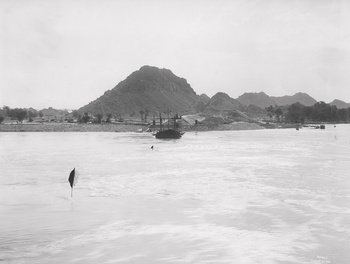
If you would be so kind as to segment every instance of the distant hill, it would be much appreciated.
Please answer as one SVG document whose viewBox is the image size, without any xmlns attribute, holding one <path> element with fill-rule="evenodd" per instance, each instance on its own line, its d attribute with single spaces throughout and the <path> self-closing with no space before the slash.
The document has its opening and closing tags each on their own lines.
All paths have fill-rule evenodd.
<svg viewBox="0 0 350 264">
<path fill-rule="evenodd" d="M 209 100 L 207 107 L 205 108 L 205 112 L 219 112 L 233 110 L 237 110 L 241 109 L 242 104 L 238 101 L 237 100 L 232 98 L 225 93 L 220 92 L 216 94 Z"/>
<path fill-rule="evenodd" d="M 157 116 L 160 113 L 166 114 L 169 110 L 171 115 L 177 114 L 182 115 L 201 113 L 208 115 L 216 115 L 224 118 L 228 116 L 240 118 L 253 118 L 266 116 L 265 108 L 271 106 L 284 106 L 293 104 L 298 102 L 306 106 L 313 106 L 317 101 L 306 93 L 297 93 L 291 96 L 272 97 L 263 92 L 257 93 L 245 93 L 236 99 L 232 98 L 225 93 L 219 92 L 210 98 L 204 94 L 198 95 L 193 89 L 186 79 L 176 76 L 170 69 L 162 69 L 151 66 L 144 66 L 132 73 L 124 80 L 119 82 L 113 89 L 106 91 L 102 96 L 77 110 L 81 114 L 87 112 L 94 115 L 99 113 L 104 115 L 111 114 L 116 117 L 131 118 L 141 119 L 147 115 L 149 119 L 153 116 Z"/>
<path fill-rule="evenodd" d="M 273 106 L 277 104 L 276 101 L 269 96 L 264 93 L 265 92 L 262 92 L 258 93 L 245 93 L 237 98 L 237 101 L 247 106 L 252 105 L 259 106 L 257 107 L 263 108 L 273 105 Z"/>
<path fill-rule="evenodd" d="M 210 97 L 205 94 L 201 94 L 200 96 L 200 100 L 204 103 L 208 103 L 210 101 Z"/>
<path fill-rule="evenodd" d="M 298 102 L 306 106 L 310 106 L 314 105 L 317 101 L 306 93 L 296 93 L 296 94 L 292 96 L 288 96 L 276 97 L 266 95 L 263 91 L 259 93 L 245 93 L 236 99 L 243 104 L 248 106 L 250 105 L 254 105 L 264 109 L 265 108 L 271 105 L 273 106 L 278 105 L 276 106 L 281 106 L 290 105 Z"/>
<path fill-rule="evenodd" d="M 174 75 L 170 70 L 149 66 L 142 66 L 139 70 L 134 72 L 122 81 L 111 90 L 106 91 L 102 96 L 77 110 L 81 115 L 85 112 L 95 115 L 99 113 L 104 115 L 111 114 L 118 117 L 131 118 L 136 118 L 138 119 L 146 114 L 149 117 L 162 113 L 166 114 L 169 109 L 171 115 L 177 114 L 182 115 L 198 113 L 213 114 L 222 113 L 226 113 L 238 110 L 247 114 L 252 117 L 263 115 L 266 111 L 256 106 L 252 106 L 248 107 L 224 93 L 219 92 L 211 98 L 204 94 L 198 95 L 187 82 L 186 79 Z"/>
<path fill-rule="evenodd" d="M 146 66 L 142 66 L 139 70 L 134 72 L 122 81 L 111 90 L 107 91 L 99 98 L 78 110 L 80 112 L 99 113 L 106 114 L 110 113 L 114 115 L 127 116 L 140 116 L 140 111 L 149 112 L 149 115 L 156 115 L 160 112 L 166 113 L 169 110 L 173 114 L 196 113 L 196 107 L 202 108 L 206 103 L 207 99 L 205 95 L 199 96 L 195 92 L 185 79 L 177 76 L 167 69 L 160 69 L 156 67 Z"/>
<path fill-rule="evenodd" d="M 339 109 L 345 108 L 349 108 L 350 107 L 350 103 L 347 103 L 343 101 L 336 99 L 334 100 L 330 103 L 328 104 L 333 105 L 334 105 Z"/>
<path fill-rule="evenodd" d="M 40 110 L 43 114 L 44 115 L 50 116 L 51 115 L 53 116 L 64 115 L 68 114 L 68 111 L 67 110 L 63 110 L 55 109 L 51 107 L 48 108 Z"/>
<path fill-rule="evenodd" d="M 63 118 L 70 113 L 66 110 L 63 110 L 55 109 L 51 107 L 50 107 L 46 109 L 42 109 L 41 111 L 43 115 L 43 117 L 49 120 L 54 119 L 59 119 Z"/>
<path fill-rule="evenodd" d="M 207 106 L 210 100 L 210 96 L 209 98 L 206 94 L 201 94 L 199 97 L 199 101 L 197 102 L 195 106 L 196 112 L 203 112 Z"/>
<path fill-rule="evenodd" d="M 220 92 L 211 97 L 205 109 L 204 110 L 204 114 L 208 115 L 212 115 L 223 118 L 223 122 L 244 121 L 252 121 L 252 118 L 258 118 L 256 117 L 266 116 L 266 111 L 260 107 L 252 105 L 248 106 L 243 105 L 237 100 L 232 98 L 225 93 Z"/>
<path fill-rule="evenodd" d="M 292 96 L 288 96 L 288 95 L 280 97 L 271 97 L 276 103 L 279 106 L 283 106 L 290 105 L 297 102 L 305 106 L 311 106 L 318 102 L 317 101 L 306 93 L 301 93 L 299 92 Z"/>
</svg>

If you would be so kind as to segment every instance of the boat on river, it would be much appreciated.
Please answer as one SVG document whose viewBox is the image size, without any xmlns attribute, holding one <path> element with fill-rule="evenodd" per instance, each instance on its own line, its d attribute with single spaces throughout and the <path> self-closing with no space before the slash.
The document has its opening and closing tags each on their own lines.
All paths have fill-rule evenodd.
<svg viewBox="0 0 350 264">
<path fill-rule="evenodd" d="M 173 129 L 166 129 L 168 130 L 158 131 L 155 135 L 155 137 L 158 139 L 180 139 L 182 137 L 182 133 L 177 130 Z"/>
<path fill-rule="evenodd" d="M 169 116 L 168 119 L 168 129 L 164 130 L 162 126 L 162 118 L 160 114 L 160 129 L 155 135 L 156 138 L 159 139 L 180 139 L 184 133 L 176 129 L 176 119 L 180 119 L 177 115 L 172 118 L 170 118 L 174 120 L 174 127 L 172 130 L 169 125 L 170 121 Z"/>
</svg>

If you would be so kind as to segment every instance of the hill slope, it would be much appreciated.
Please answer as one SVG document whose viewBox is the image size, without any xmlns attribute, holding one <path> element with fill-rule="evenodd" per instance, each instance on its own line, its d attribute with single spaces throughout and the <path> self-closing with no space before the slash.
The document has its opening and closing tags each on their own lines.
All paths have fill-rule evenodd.
<svg viewBox="0 0 350 264">
<path fill-rule="evenodd" d="M 187 83 L 186 79 L 178 77 L 167 69 L 160 69 L 156 67 L 146 66 L 142 66 L 139 70 L 134 72 L 112 89 L 106 92 L 99 98 L 78 110 L 80 112 L 101 113 L 105 115 L 109 113 L 124 116 L 139 116 L 139 111 L 149 111 L 149 115 L 156 115 L 160 112 L 166 113 L 169 110 L 173 114 L 177 113 L 179 114 L 192 113 L 196 112 L 195 108 L 197 103 L 205 100 L 205 96 L 201 97 L 195 93 L 191 86 Z"/>
<path fill-rule="evenodd" d="M 259 106 L 257 107 L 263 108 L 273 105 L 273 106 L 277 104 L 275 100 L 274 100 L 269 96 L 264 93 L 265 92 L 262 92 L 258 93 L 245 93 L 237 98 L 238 101 L 243 104 L 247 106 L 252 105 Z"/>
<path fill-rule="evenodd" d="M 347 103 L 343 101 L 336 99 L 334 100 L 330 103 L 328 104 L 333 105 L 334 105 L 339 109 L 345 108 L 349 108 L 350 107 L 350 103 Z"/>
<path fill-rule="evenodd" d="M 275 97 L 266 95 L 263 91 L 259 93 L 245 93 L 237 98 L 238 101 L 247 106 L 252 105 L 259 106 L 257 107 L 264 108 L 271 106 L 269 105 L 276 106 L 274 105 L 280 106 L 284 106 L 293 104 L 298 102 L 306 106 L 310 106 L 314 105 L 317 101 L 306 93 L 296 93 L 295 95 L 289 96 Z"/>
<path fill-rule="evenodd" d="M 298 93 L 292 96 L 270 97 L 263 92 L 257 93 L 246 93 L 235 99 L 222 92 L 217 93 L 211 98 L 204 94 L 198 96 L 186 80 L 175 75 L 170 70 L 149 66 L 144 66 L 131 74 L 112 89 L 107 91 L 100 97 L 79 109 L 80 114 L 87 112 L 95 115 L 99 113 L 104 115 L 111 114 L 117 117 L 129 118 L 130 117 L 141 118 L 145 112 L 149 117 L 170 111 L 170 115 L 178 114 L 181 115 L 199 113 L 213 114 L 222 113 L 226 113 L 239 110 L 252 117 L 264 116 L 266 113 L 265 108 L 271 105 L 276 106 L 289 105 L 298 102 L 307 106 L 315 104 L 316 100 L 304 93 Z"/>
<path fill-rule="evenodd" d="M 317 101 L 306 93 L 300 93 L 300 92 L 291 96 L 285 95 L 287 96 L 277 97 L 271 97 L 273 96 L 269 97 L 274 100 L 278 106 L 283 106 L 290 105 L 294 103 L 298 102 L 305 106 L 311 106 L 318 102 Z"/>
<path fill-rule="evenodd" d="M 209 100 L 209 101 L 204 111 L 209 113 L 212 112 L 220 112 L 224 111 L 237 110 L 242 108 L 242 104 L 238 101 L 237 100 L 232 98 L 228 95 L 225 93 L 220 92 L 216 94 Z"/>
</svg>

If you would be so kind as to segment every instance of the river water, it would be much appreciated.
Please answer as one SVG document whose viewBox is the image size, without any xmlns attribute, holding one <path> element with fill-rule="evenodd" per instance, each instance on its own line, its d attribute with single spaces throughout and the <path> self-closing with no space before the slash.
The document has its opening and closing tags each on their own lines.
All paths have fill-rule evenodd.
<svg viewBox="0 0 350 264">
<path fill-rule="evenodd" d="M 299 129 L 209 132 L 188 132 L 179 140 L 158 140 L 146 133 L 0 133 L 0 263 L 209 263 L 284 263 L 321 263 L 348 264 L 350 259 L 350 125 L 328 125 L 325 130 L 307 128 Z M 75 167 L 79 178 L 72 197 L 68 179 L 70 172 Z"/>
</svg>

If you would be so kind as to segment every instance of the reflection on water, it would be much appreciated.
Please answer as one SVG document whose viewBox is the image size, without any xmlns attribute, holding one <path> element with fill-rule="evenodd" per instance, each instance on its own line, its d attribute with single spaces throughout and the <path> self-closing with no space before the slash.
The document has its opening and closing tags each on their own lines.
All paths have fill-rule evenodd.
<svg viewBox="0 0 350 264">
<path fill-rule="evenodd" d="M 350 258 L 349 226 L 350 220 L 350 182 L 348 169 L 350 165 L 350 126 L 338 125 L 322 131 L 314 129 L 243 131 L 187 133 L 181 140 L 157 140 L 147 133 L 0 133 L 0 165 L 2 170 L 0 177 L 0 262 L 11 263 L 347 263 Z M 71 199 L 68 175 L 74 166 L 79 174 L 79 182 Z"/>
</svg>

